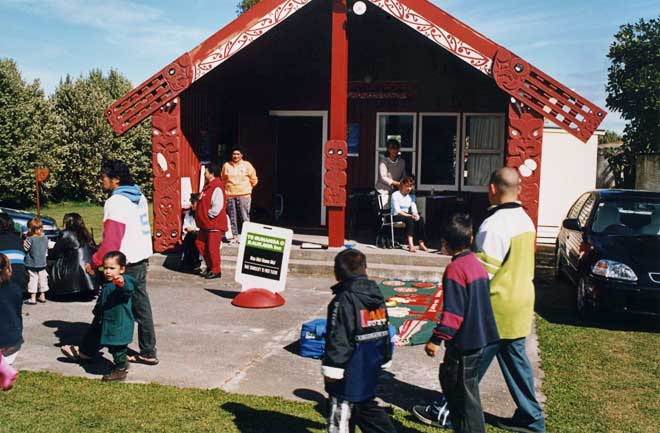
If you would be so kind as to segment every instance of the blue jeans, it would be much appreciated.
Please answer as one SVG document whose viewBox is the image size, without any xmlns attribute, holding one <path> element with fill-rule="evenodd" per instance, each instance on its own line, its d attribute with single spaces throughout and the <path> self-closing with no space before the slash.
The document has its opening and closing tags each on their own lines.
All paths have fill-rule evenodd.
<svg viewBox="0 0 660 433">
<path fill-rule="evenodd" d="M 494 357 L 496 356 L 510 393 L 517 407 L 512 419 L 515 423 L 525 426 L 540 433 L 545 432 L 545 423 L 541 407 L 536 398 L 534 384 L 533 370 L 525 352 L 526 338 L 510 340 L 502 340 L 485 347 L 480 366 L 479 381 L 484 376 Z"/>
<path fill-rule="evenodd" d="M 227 198 L 227 209 L 231 223 L 232 235 L 238 239 L 239 233 L 239 223 L 238 219 L 240 214 L 241 223 L 247 222 L 251 221 L 249 216 L 251 204 L 251 196 L 241 196 L 243 197 Z"/>
</svg>

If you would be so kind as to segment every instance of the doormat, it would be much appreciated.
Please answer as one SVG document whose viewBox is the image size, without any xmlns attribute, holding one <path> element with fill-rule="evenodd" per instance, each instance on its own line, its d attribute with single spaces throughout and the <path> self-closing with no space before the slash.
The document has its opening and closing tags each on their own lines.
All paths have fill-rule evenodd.
<svg viewBox="0 0 660 433">
<path fill-rule="evenodd" d="M 396 327 L 398 334 L 395 344 L 399 346 L 426 344 L 431 336 L 434 328 L 441 317 L 443 301 L 443 290 L 441 284 L 422 281 L 385 280 L 379 284 L 380 289 L 387 302 L 390 324 Z"/>
</svg>

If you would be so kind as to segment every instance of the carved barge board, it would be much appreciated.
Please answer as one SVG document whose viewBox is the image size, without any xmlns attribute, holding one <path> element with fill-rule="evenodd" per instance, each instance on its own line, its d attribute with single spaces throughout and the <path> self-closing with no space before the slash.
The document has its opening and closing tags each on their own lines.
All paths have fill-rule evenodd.
<svg viewBox="0 0 660 433">
<path fill-rule="evenodd" d="M 569 89 L 540 70 L 477 32 L 425 0 L 368 0 L 373 4 L 453 54 L 457 57 L 481 72 L 494 78 L 499 87 L 517 100 L 523 102 L 539 114 L 584 142 L 590 138 L 606 116 L 606 111 Z"/>
</svg>

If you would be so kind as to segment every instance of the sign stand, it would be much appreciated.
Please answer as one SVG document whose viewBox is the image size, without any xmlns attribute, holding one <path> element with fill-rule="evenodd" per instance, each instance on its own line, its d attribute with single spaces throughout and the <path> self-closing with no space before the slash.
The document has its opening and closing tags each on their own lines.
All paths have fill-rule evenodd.
<svg viewBox="0 0 660 433">
<path fill-rule="evenodd" d="M 235 280 L 242 284 L 242 291 L 231 301 L 234 306 L 246 308 L 272 308 L 284 305 L 285 299 L 279 294 L 285 289 L 293 231 L 288 229 L 249 222 L 242 225 L 240 246 L 237 260 Z"/>
</svg>

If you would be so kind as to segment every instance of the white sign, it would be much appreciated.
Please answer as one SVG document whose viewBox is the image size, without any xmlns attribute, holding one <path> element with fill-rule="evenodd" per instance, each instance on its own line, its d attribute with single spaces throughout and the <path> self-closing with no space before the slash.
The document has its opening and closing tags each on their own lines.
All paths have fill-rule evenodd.
<svg viewBox="0 0 660 433">
<path fill-rule="evenodd" d="M 262 288 L 277 293 L 285 289 L 290 254 L 293 235 L 293 230 L 249 222 L 245 222 L 242 226 L 239 251 L 237 260 L 235 280 L 241 284 L 243 291 L 254 288 Z"/>
</svg>

